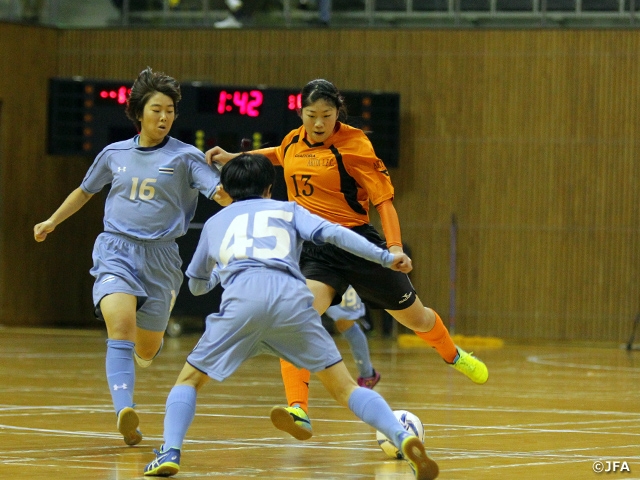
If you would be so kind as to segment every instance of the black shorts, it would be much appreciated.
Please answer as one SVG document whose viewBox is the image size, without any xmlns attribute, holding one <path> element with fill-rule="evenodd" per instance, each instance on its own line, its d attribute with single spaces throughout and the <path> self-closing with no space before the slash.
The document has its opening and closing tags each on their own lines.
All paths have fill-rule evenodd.
<svg viewBox="0 0 640 480">
<path fill-rule="evenodd" d="M 371 308 L 377 309 L 402 310 L 412 305 L 417 297 L 414 287 L 406 274 L 386 268 L 378 264 L 359 257 L 331 244 L 315 245 L 310 242 L 304 242 L 300 262 L 301 270 L 305 278 L 318 281 L 328 285 L 335 289 L 336 293 L 331 305 L 340 304 L 342 295 L 351 284 L 362 300 Z M 386 244 L 372 225 L 364 225 L 350 229 L 381 248 L 386 249 Z"/>
</svg>

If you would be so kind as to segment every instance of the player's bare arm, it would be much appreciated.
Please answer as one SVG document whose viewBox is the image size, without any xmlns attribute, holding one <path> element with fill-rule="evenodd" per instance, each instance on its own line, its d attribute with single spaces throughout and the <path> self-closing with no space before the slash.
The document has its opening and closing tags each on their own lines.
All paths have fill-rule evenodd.
<svg viewBox="0 0 640 480">
<path fill-rule="evenodd" d="M 205 152 L 205 158 L 208 164 L 212 165 L 215 163 L 222 165 L 226 164 L 229 161 L 239 155 L 230 153 L 218 146 L 215 146 Z"/>
<path fill-rule="evenodd" d="M 49 219 L 34 226 L 34 237 L 37 242 L 41 242 L 44 241 L 49 233 L 53 232 L 58 225 L 82 208 L 93 195 L 86 192 L 79 187 L 71 192 L 71 193 Z"/>
</svg>

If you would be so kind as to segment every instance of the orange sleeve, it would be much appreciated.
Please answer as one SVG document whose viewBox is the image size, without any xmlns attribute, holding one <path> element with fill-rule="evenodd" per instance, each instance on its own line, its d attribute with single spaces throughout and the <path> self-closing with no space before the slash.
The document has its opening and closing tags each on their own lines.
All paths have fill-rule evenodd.
<svg viewBox="0 0 640 480">
<path fill-rule="evenodd" d="M 281 145 L 274 147 L 269 147 L 253 150 L 249 153 L 258 153 L 266 156 L 270 160 L 272 164 L 276 166 L 280 166 L 284 167 L 284 157 L 285 145 L 289 144 L 294 136 L 299 134 L 300 130 L 304 127 L 300 127 L 299 129 L 293 130 L 286 135 L 282 141 Z"/>
<path fill-rule="evenodd" d="M 280 165 L 281 163 L 276 152 L 276 147 L 269 147 L 255 150 L 251 150 L 249 153 L 257 154 L 261 154 L 265 156 L 270 160 L 272 164 L 276 165 Z"/>
<path fill-rule="evenodd" d="M 345 167 L 348 173 L 365 189 L 372 204 L 377 205 L 388 200 L 393 200 L 394 190 L 388 170 L 382 160 L 378 158 L 368 137 L 360 130 L 342 125 L 341 130 L 344 136 L 340 149 L 343 154 Z"/>
<path fill-rule="evenodd" d="M 386 239 L 387 247 L 396 246 L 402 247 L 401 233 L 398 215 L 391 199 L 388 199 L 376 205 L 374 205 L 380 216 L 383 231 Z"/>
</svg>

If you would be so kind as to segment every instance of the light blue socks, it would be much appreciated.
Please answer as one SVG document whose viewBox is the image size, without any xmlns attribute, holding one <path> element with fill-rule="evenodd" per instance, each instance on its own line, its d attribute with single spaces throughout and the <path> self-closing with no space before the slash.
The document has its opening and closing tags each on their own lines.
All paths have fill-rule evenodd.
<svg viewBox="0 0 640 480">
<path fill-rule="evenodd" d="M 400 440 L 401 435 L 406 432 L 387 403 L 384 398 L 374 391 L 369 389 L 360 387 L 353 392 L 349 398 L 348 404 L 350 409 L 357 416 L 366 423 L 382 433 L 390 439 L 397 445 Z"/>
<path fill-rule="evenodd" d="M 169 448 L 181 449 L 185 437 L 188 429 L 193 421 L 195 414 L 197 393 L 195 388 L 187 385 L 179 385 L 172 388 L 167 399 L 164 422 L 164 444 L 162 450 L 165 451 Z"/>
<path fill-rule="evenodd" d="M 364 333 L 358 323 L 354 323 L 352 327 L 342 333 L 348 342 L 357 367 L 359 371 L 359 376 L 367 378 L 374 376 L 373 368 L 370 359 L 370 353 L 367 339 Z"/>
<path fill-rule="evenodd" d="M 133 356 L 134 344 L 132 341 L 107 339 L 106 343 L 107 345 L 106 362 L 106 374 L 112 399 L 116 414 L 126 407 L 133 407 L 133 402 L 135 379 L 135 368 Z"/>
</svg>

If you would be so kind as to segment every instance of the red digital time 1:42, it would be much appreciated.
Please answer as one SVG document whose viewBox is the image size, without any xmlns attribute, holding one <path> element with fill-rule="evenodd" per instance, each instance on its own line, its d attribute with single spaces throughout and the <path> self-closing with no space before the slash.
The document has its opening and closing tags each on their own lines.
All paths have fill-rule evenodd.
<svg viewBox="0 0 640 480">
<path fill-rule="evenodd" d="M 260 108 L 263 104 L 264 96 L 262 91 L 255 89 L 256 90 L 243 91 L 239 90 L 233 91 L 221 90 L 218 96 L 218 100 L 217 111 L 219 114 L 234 113 L 251 117 L 258 117 L 260 114 Z M 287 101 L 287 106 L 289 110 L 295 110 L 300 108 L 300 94 L 289 94 Z"/>
</svg>

